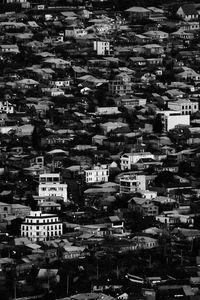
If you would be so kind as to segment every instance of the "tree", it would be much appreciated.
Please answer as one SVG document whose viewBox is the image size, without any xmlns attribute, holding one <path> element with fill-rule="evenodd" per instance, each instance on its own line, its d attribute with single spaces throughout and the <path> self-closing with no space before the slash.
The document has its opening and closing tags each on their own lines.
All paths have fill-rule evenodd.
<svg viewBox="0 0 200 300">
<path fill-rule="evenodd" d="M 158 133 L 162 133 L 163 131 L 163 127 L 164 127 L 162 122 L 161 115 L 159 114 L 157 114 L 153 124 L 153 128 L 154 132 Z"/>
<path fill-rule="evenodd" d="M 160 172 L 156 178 L 155 177 L 155 182 L 156 186 L 161 187 L 171 183 L 174 182 L 174 177 L 173 173 L 172 173 L 169 171 L 163 171 L 165 172 Z"/>
<path fill-rule="evenodd" d="M 40 148 L 41 144 L 41 140 L 39 132 L 39 128 L 36 126 L 35 126 L 33 131 L 32 134 L 32 147 L 36 150 L 38 150 Z"/>
</svg>

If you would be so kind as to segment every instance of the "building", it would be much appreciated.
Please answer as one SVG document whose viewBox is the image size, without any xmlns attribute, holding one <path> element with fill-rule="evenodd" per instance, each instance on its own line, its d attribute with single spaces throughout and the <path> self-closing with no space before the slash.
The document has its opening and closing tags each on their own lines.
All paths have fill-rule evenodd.
<svg viewBox="0 0 200 300">
<path fill-rule="evenodd" d="M 97 165 L 92 168 L 93 169 L 85 170 L 85 179 L 86 183 L 108 182 L 109 173 L 108 166 L 106 165 Z"/>
<path fill-rule="evenodd" d="M 87 35 L 87 31 L 83 28 L 76 27 L 72 26 L 67 26 L 69 27 L 65 28 L 65 37 L 68 38 L 72 38 L 70 37 L 77 38 L 82 37 Z"/>
<path fill-rule="evenodd" d="M 0 101 L 0 113 L 13 114 L 14 112 L 14 105 L 10 103 L 7 101 Z"/>
<path fill-rule="evenodd" d="M 165 32 L 158 30 L 150 30 L 152 31 L 148 31 L 144 33 L 144 35 L 152 39 L 152 40 L 156 40 L 163 41 L 164 39 L 168 39 L 169 38 L 169 34 Z"/>
<path fill-rule="evenodd" d="M 196 9 L 194 4 L 185 4 L 181 6 L 180 6 L 176 13 L 179 17 L 185 21 L 191 21 L 198 20 L 199 14 L 198 16 L 198 11 Z"/>
<path fill-rule="evenodd" d="M 146 100 L 147 99 L 143 98 L 133 95 L 129 95 L 131 96 L 124 95 L 126 96 L 122 96 L 116 99 L 115 101 L 118 106 L 122 106 L 130 109 L 138 106 L 145 106 L 146 104 Z"/>
<path fill-rule="evenodd" d="M 0 52 L 1 54 L 8 53 L 12 53 L 16 54 L 20 52 L 18 46 L 16 45 L 0 45 Z"/>
<path fill-rule="evenodd" d="M 19 204 L 15 203 L 17 204 L 11 204 L 11 207 L 12 215 L 16 216 L 18 218 L 22 218 L 22 219 L 26 217 L 26 216 L 30 214 L 31 208 L 28 206 L 23 205 Z"/>
<path fill-rule="evenodd" d="M 133 197 L 130 201 L 129 199 L 128 207 L 130 210 L 135 211 L 140 213 L 144 216 L 157 216 L 159 213 L 159 209 L 158 205 L 154 204 L 155 203 L 151 200 L 153 199 L 147 199 L 143 198 Z"/>
<path fill-rule="evenodd" d="M 111 51 L 110 42 L 108 41 L 94 41 L 94 49 L 97 53 L 97 55 L 102 55 L 102 56 L 106 55 L 110 55 L 110 49 Z"/>
<path fill-rule="evenodd" d="M 182 115 L 180 111 L 164 110 L 166 111 L 160 111 L 156 112 L 161 116 L 161 118 L 163 125 L 163 130 L 165 131 L 169 131 L 169 130 L 174 128 L 178 125 L 189 126 L 190 124 L 190 115 Z"/>
<path fill-rule="evenodd" d="M 113 94 L 111 95 L 116 95 L 116 94 L 120 95 L 124 95 L 129 94 L 132 92 L 132 83 L 130 82 L 125 82 L 121 79 L 117 79 L 113 80 L 110 80 L 108 86 L 109 93 Z"/>
<path fill-rule="evenodd" d="M 146 182 L 145 175 L 136 175 L 124 174 L 120 179 L 120 193 L 123 194 L 127 194 L 137 192 L 141 190 L 146 190 Z"/>
<path fill-rule="evenodd" d="M 121 156 L 121 170 L 131 170 L 133 166 L 134 165 L 141 159 L 154 159 L 154 155 L 149 152 L 139 152 L 137 153 L 126 153 Z"/>
<path fill-rule="evenodd" d="M 44 197 L 48 196 L 49 197 L 53 196 L 58 197 L 62 197 L 65 203 L 66 202 L 68 201 L 67 184 L 65 183 L 61 183 L 60 173 L 45 173 L 45 174 L 41 174 L 39 177 L 39 196 Z"/>
<path fill-rule="evenodd" d="M 133 21 L 144 19 L 148 19 L 150 17 L 151 13 L 151 11 L 150 10 L 143 7 L 135 6 L 133 7 L 132 7 L 126 10 L 127 14 L 128 12 L 129 18 L 132 22 Z"/>
<path fill-rule="evenodd" d="M 2 220 L 7 217 L 9 216 L 7 215 L 11 215 L 12 209 L 11 210 L 11 205 L 3 202 L 0 202 L 0 220 Z M 2 193 L 1 194 L 2 196 Z"/>
<path fill-rule="evenodd" d="M 27 216 L 21 226 L 21 236 L 29 238 L 31 241 L 36 242 L 41 241 L 45 241 L 55 237 L 61 236 L 63 232 L 63 225 L 59 220 L 57 215 L 53 214 L 44 214 L 43 215 L 41 211 L 31 211 L 29 216 Z"/>
<path fill-rule="evenodd" d="M 198 111 L 199 110 L 199 106 L 198 101 L 192 101 L 185 99 L 179 99 L 181 100 L 173 101 L 169 101 L 168 104 L 168 108 L 175 111 L 180 111 L 182 115 L 190 115 Z"/>
</svg>

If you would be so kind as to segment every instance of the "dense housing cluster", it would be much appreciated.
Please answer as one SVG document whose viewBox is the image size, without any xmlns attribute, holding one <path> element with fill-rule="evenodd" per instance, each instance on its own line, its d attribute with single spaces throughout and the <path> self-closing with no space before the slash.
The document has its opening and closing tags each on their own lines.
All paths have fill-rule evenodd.
<svg viewBox="0 0 200 300">
<path fill-rule="evenodd" d="M 159 3 L 154 5 L 143 2 L 132 5 L 129 1 L 100 0 L 90 1 L 44 1 L 6 0 L 0 5 L 0 197 L 0 299 L 6 299 L 136 300 L 143 299 L 200 299 L 200 109 L 200 3 Z"/>
</svg>

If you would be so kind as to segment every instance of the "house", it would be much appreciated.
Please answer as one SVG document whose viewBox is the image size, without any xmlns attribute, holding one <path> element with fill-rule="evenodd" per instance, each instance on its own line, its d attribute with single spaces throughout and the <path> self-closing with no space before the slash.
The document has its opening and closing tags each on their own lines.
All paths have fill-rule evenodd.
<svg viewBox="0 0 200 300">
<path fill-rule="evenodd" d="M 106 136 L 102 135 L 96 135 L 92 137 L 92 144 L 95 145 L 103 145 L 103 142 L 108 138 Z"/>
<path fill-rule="evenodd" d="M 191 225 L 194 223 L 194 218 L 192 216 L 188 215 L 184 215 L 178 214 L 180 213 L 175 210 L 171 210 L 173 211 L 165 211 L 159 215 L 157 217 L 156 215 L 156 220 L 167 225 L 168 225 L 181 224 L 179 223 Z"/>
<path fill-rule="evenodd" d="M 46 212 L 51 213 L 56 213 L 56 212 L 61 210 L 61 204 L 57 203 L 53 201 L 45 201 L 41 203 L 37 206 L 39 206 L 39 210 L 44 213 Z"/>
<path fill-rule="evenodd" d="M 169 34 L 163 31 L 157 30 L 150 30 L 152 31 L 148 31 L 142 34 L 152 39 L 153 40 L 163 41 L 164 40 L 169 38 Z"/>
<path fill-rule="evenodd" d="M 110 41 L 106 41 L 102 40 L 100 41 L 94 41 L 94 51 L 96 51 L 97 55 L 101 55 L 103 56 L 110 55 L 111 49 Z"/>
<path fill-rule="evenodd" d="M 6 53 L 12 54 L 10 53 L 16 54 L 20 53 L 18 46 L 19 45 L 0 45 L 0 54 L 8 54 Z"/>
<path fill-rule="evenodd" d="M 145 106 L 146 104 L 146 100 L 145 98 L 134 95 L 125 95 L 120 97 L 119 97 L 115 99 L 114 100 L 117 105 L 117 106 L 121 106 L 126 108 L 129 109 L 136 108 L 134 107 L 141 106 Z"/>
<path fill-rule="evenodd" d="M 11 207 L 11 205 L 6 203 L 0 202 L 0 220 L 2 220 L 7 217 L 9 216 L 7 215 L 11 215 L 11 210 L 12 212 Z"/>
<path fill-rule="evenodd" d="M 30 214 L 31 208 L 28 206 L 23 205 L 19 204 L 15 203 L 17 204 L 11 204 L 11 207 L 12 215 L 16 216 L 17 218 L 21 218 L 23 219 Z"/>
<path fill-rule="evenodd" d="M 137 192 L 141 190 L 146 190 L 146 184 L 145 175 L 133 175 L 125 174 L 122 176 L 120 176 L 120 193 L 123 194 L 127 194 Z"/>
<path fill-rule="evenodd" d="M 118 110 L 118 107 L 114 107 L 114 106 L 112 107 L 96 107 L 96 115 L 111 115 L 115 114 L 114 115 L 122 113 Z"/>
<path fill-rule="evenodd" d="M 160 55 L 164 54 L 164 51 L 163 46 L 156 44 L 146 44 L 148 45 L 144 45 L 142 46 L 143 52 L 147 55 Z"/>
<path fill-rule="evenodd" d="M 169 101 L 168 104 L 168 108 L 175 111 L 181 111 L 179 112 L 183 115 L 189 115 L 193 114 L 199 110 L 199 105 L 198 101 L 192 101 L 185 99 L 178 99 L 180 100 L 173 101 Z"/>
<path fill-rule="evenodd" d="M 150 249 L 155 248 L 159 246 L 158 241 L 157 239 L 145 236 L 134 236 L 136 237 L 132 238 L 132 241 L 136 243 L 136 247 L 140 249 Z"/>
<path fill-rule="evenodd" d="M 86 183 L 93 183 L 104 182 L 108 182 L 109 173 L 108 166 L 106 165 L 97 165 L 92 168 L 93 169 L 85 170 L 85 179 Z"/>
<path fill-rule="evenodd" d="M 14 105 L 8 101 L 1 100 L 0 103 L 0 113 L 13 114 L 14 112 Z"/>
<path fill-rule="evenodd" d="M 196 8 L 194 4 L 182 4 L 184 5 L 180 6 L 176 13 L 177 15 L 178 16 L 185 21 L 191 21 L 198 20 L 199 16 L 198 11 L 197 12 Z"/>
<path fill-rule="evenodd" d="M 190 31 L 186 31 L 185 29 L 181 28 L 176 31 L 171 33 L 170 35 L 173 39 L 177 39 L 178 38 L 184 40 L 190 40 L 194 39 L 194 33 Z"/>
<path fill-rule="evenodd" d="M 39 196 L 46 196 L 50 197 L 51 196 L 62 197 L 65 203 L 66 202 L 68 201 L 67 184 L 65 183 L 61 183 L 60 173 L 47 173 L 45 174 L 41 174 L 39 177 Z"/>
<path fill-rule="evenodd" d="M 76 259 L 83 255 L 85 248 L 86 247 L 76 246 L 65 246 L 65 244 L 62 248 L 62 258 L 68 260 L 72 259 Z"/>
<path fill-rule="evenodd" d="M 117 94 L 119 95 L 123 95 L 130 94 L 132 91 L 132 83 L 130 82 L 125 82 L 121 79 L 116 79 L 114 80 L 110 80 L 108 86 L 109 93 L 111 93 L 113 95 Z"/>
<path fill-rule="evenodd" d="M 108 122 L 100 124 L 100 128 L 104 131 L 103 132 L 105 135 L 112 131 L 119 130 L 123 131 L 121 132 L 126 132 L 126 133 L 130 131 L 129 128 L 128 124 L 127 123 L 117 122 Z"/>
<path fill-rule="evenodd" d="M 148 19 L 150 17 L 151 13 L 151 11 L 150 10 L 143 7 L 138 6 L 134 6 L 132 7 L 131 7 L 125 11 L 129 16 L 129 18 L 131 21 L 135 21 L 143 19 Z"/>
<path fill-rule="evenodd" d="M 60 79 L 50 81 L 50 84 L 55 88 L 65 88 L 70 86 L 70 80 L 69 78 L 67 79 L 62 79 L 58 80 Z"/>
<path fill-rule="evenodd" d="M 137 57 L 131 57 L 130 58 L 129 57 L 130 61 L 131 66 L 136 67 L 145 67 L 146 65 L 146 59 L 143 57 L 135 56 Z"/>
<path fill-rule="evenodd" d="M 46 58 L 44 61 L 44 65 L 45 65 L 53 69 L 64 69 L 71 66 L 71 62 L 66 60 L 64 60 L 60 58 L 49 57 L 51 58 Z"/>
<path fill-rule="evenodd" d="M 24 79 L 16 81 L 16 84 L 19 89 L 30 89 L 38 87 L 39 84 L 40 83 L 32 79 L 26 78 L 24 78 Z"/>
<path fill-rule="evenodd" d="M 57 216 L 53 214 L 44 214 L 43 215 L 41 211 L 30 211 L 30 212 L 29 216 L 27 216 L 21 226 L 21 236 L 29 238 L 32 242 L 43 241 L 48 240 L 62 235 L 63 231 L 63 225 L 59 220 Z"/>
<path fill-rule="evenodd" d="M 122 155 L 120 159 L 121 161 L 120 166 L 121 164 L 121 170 L 131 170 L 136 163 L 141 159 L 154 159 L 154 155 L 149 152 L 140 152 L 136 153 L 126 153 Z"/>
<path fill-rule="evenodd" d="M 128 205 L 129 210 L 139 212 L 143 214 L 145 216 L 157 216 L 159 213 L 159 209 L 158 205 L 155 204 L 152 200 L 153 199 L 148 199 L 136 197 L 133 197 L 133 198 L 129 200 Z"/>
<path fill-rule="evenodd" d="M 87 30 L 84 29 L 84 28 L 73 26 L 67 26 L 65 29 L 65 37 L 68 38 L 78 38 L 83 37 L 87 35 Z"/>
<path fill-rule="evenodd" d="M 166 111 L 162 110 L 164 111 L 157 111 L 157 115 L 158 113 L 160 115 L 163 126 L 163 130 L 165 131 L 169 131 L 169 130 L 174 128 L 178 125 L 189 126 L 190 124 L 190 115 L 182 115 L 180 111 L 164 110 Z"/>
</svg>

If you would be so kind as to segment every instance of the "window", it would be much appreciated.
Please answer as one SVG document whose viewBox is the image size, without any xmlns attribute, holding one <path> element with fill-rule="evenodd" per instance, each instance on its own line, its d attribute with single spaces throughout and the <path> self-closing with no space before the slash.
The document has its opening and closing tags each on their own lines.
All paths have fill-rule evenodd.
<svg viewBox="0 0 200 300">
<path fill-rule="evenodd" d="M 4 211 L 7 211 L 9 209 L 6 207 L 4 207 Z"/>
</svg>

